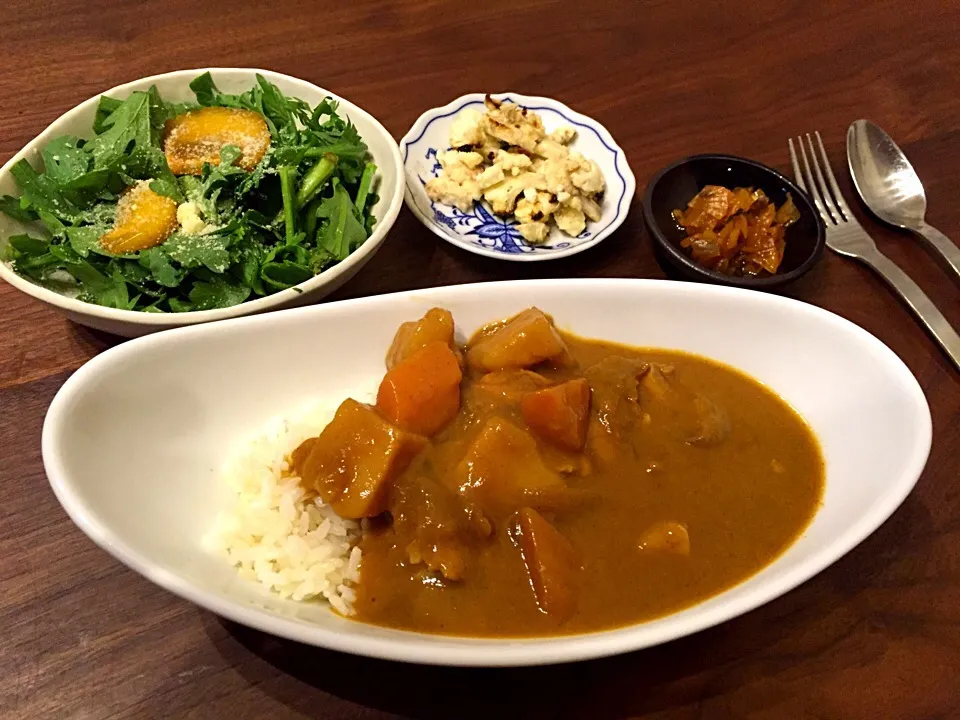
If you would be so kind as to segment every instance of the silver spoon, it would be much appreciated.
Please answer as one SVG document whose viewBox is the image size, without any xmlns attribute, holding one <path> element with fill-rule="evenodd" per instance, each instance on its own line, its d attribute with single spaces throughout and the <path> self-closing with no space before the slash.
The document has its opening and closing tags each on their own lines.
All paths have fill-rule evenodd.
<svg viewBox="0 0 960 720">
<path fill-rule="evenodd" d="M 898 146 L 880 127 L 868 120 L 860 119 L 851 124 L 847 134 L 847 152 L 849 169 L 855 186 L 862 200 L 877 217 L 892 225 L 909 230 L 921 237 L 955 275 L 960 280 L 960 249 L 947 236 L 925 222 L 926 200 L 923 187 L 914 169 Z"/>
</svg>

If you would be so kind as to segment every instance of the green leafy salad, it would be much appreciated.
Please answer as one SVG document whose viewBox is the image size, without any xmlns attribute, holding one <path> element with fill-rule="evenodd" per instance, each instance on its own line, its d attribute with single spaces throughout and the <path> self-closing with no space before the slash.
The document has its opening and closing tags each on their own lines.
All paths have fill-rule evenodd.
<svg viewBox="0 0 960 720">
<path fill-rule="evenodd" d="M 35 224 L 37 233 L 9 236 L 5 259 L 18 274 L 65 294 L 107 307 L 152 312 L 182 312 L 226 307 L 295 286 L 348 257 L 368 238 L 376 221 L 370 210 L 377 200 L 372 186 L 377 169 L 355 127 L 337 114 L 337 103 L 327 98 L 312 109 L 305 101 L 287 96 L 259 74 L 255 87 L 237 96 L 221 93 L 208 72 L 190 82 L 196 103 L 169 103 L 152 87 L 121 100 L 101 96 L 95 117 L 92 139 L 61 136 L 42 149 L 43 171 L 38 173 L 23 159 L 11 168 L 21 196 L 0 196 L 0 211 L 20 221 Z"/>
</svg>

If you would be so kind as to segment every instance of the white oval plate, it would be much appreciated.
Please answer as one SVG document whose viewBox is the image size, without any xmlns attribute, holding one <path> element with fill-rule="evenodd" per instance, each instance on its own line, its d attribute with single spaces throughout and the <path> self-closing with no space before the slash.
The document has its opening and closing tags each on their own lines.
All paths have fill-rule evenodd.
<svg viewBox="0 0 960 720">
<path fill-rule="evenodd" d="M 620 226 L 627 216 L 635 192 L 636 182 L 623 151 L 600 123 L 569 108 L 556 100 L 513 93 L 495 94 L 497 100 L 507 100 L 540 114 L 547 132 L 563 125 L 573 126 L 579 133 L 572 146 L 598 165 L 606 181 L 601 220 L 594 222 L 590 221 L 582 234 L 574 239 L 552 226 L 546 245 L 528 245 L 515 228 L 516 221 L 494 215 L 485 203 L 476 203 L 472 211 L 465 213 L 456 208 L 433 202 L 427 195 L 424 184 L 441 171 L 436 152 L 449 149 L 450 127 L 457 113 L 470 106 L 483 111 L 484 94 L 475 93 L 462 96 L 443 107 L 430 110 L 422 114 L 399 143 L 406 174 L 406 204 L 422 223 L 440 237 L 470 252 L 499 259 L 518 261 L 534 261 L 560 258 L 578 253 L 596 245 Z"/>
<path fill-rule="evenodd" d="M 419 663 L 503 666 L 557 663 L 622 653 L 681 637 L 740 615 L 790 590 L 841 557 L 876 529 L 903 502 L 924 467 L 932 439 L 929 409 L 917 381 L 892 351 L 858 326 L 816 307 L 774 295 L 724 287 L 648 280 L 549 280 L 457 286 L 360 299 L 173 330 L 123 344 L 97 356 L 67 380 L 47 412 L 42 441 L 44 465 L 56 495 L 74 522 L 101 547 L 153 582 L 226 618 L 279 636 L 351 653 Z M 438 305 L 451 309 L 463 335 L 535 303 L 554 316 L 559 326 L 585 336 L 638 345 L 681 349 L 729 363 L 765 383 L 799 411 L 820 438 L 828 477 L 823 504 L 805 533 L 776 561 L 741 584 L 702 603 L 660 619 L 608 631 L 564 637 L 520 639 L 465 639 L 394 630 L 342 619 L 321 606 L 282 600 L 239 578 L 232 567 L 200 546 L 223 499 L 218 470 L 233 443 L 260 432 L 267 418 L 289 412 L 311 396 L 334 400 L 375 386 L 382 374 L 384 353 L 398 325 Z"/>
<path fill-rule="evenodd" d="M 242 68 L 202 68 L 193 70 L 182 70 L 144 78 L 99 93 L 63 114 L 0 168 L 0 195 L 20 195 L 9 169 L 23 157 L 35 167 L 42 166 L 41 150 L 50 141 L 64 133 L 86 138 L 91 137 L 93 120 L 101 94 L 120 99 L 155 84 L 165 100 L 179 102 L 195 100 L 188 84 L 198 75 L 209 71 L 220 90 L 229 93 L 240 93 L 255 86 L 258 72 L 286 94 L 315 105 L 328 96 L 340 103 L 339 110 L 355 124 L 377 167 L 379 201 L 371 209 L 377 221 L 372 235 L 348 258 L 297 286 L 226 308 L 180 313 L 150 313 L 104 307 L 64 296 L 16 274 L 8 264 L 0 262 L 0 278 L 27 294 L 58 309 L 75 322 L 112 333 L 130 337 L 175 327 L 246 315 L 269 310 L 315 302 L 342 286 L 368 262 L 383 243 L 401 208 L 403 195 L 402 166 L 398 147 L 390 134 L 375 118 L 357 106 L 309 82 L 271 71 Z M 39 232 L 0 213 L 0 258 L 4 253 L 8 236 L 23 232 Z"/>
</svg>

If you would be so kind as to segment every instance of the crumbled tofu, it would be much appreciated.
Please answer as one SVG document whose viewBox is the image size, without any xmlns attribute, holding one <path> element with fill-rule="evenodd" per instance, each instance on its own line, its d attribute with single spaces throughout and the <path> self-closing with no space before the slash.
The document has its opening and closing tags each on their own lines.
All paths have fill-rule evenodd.
<svg viewBox="0 0 960 720">
<path fill-rule="evenodd" d="M 540 170 L 544 177 L 546 187 L 542 188 L 551 193 L 558 195 L 561 193 L 568 195 L 572 195 L 575 189 L 570 174 L 569 174 L 566 161 L 562 159 L 548 159 L 543 161 L 540 166 Z"/>
<path fill-rule="evenodd" d="M 477 176 L 476 180 L 480 188 L 484 190 L 498 183 L 503 181 L 505 177 L 503 169 L 498 165 L 493 165 L 488 167 Z"/>
<path fill-rule="evenodd" d="M 514 214 L 517 221 L 521 223 L 532 222 L 547 222 L 552 214 L 558 209 L 559 205 L 553 201 L 550 193 L 533 191 L 528 189 L 524 191 L 524 197 L 517 202 Z"/>
<path fill-rule="evenodd" d="M 569 154 L 569 150 L 563 145 L 551 139 L 545 139 L 537 144 L 535 152 L 539 156 L 548 159 L 556 159 L 565 160 Z"/>
<path fill-rule="evenodd" d="M 525 173 L 521 175 L 508 177 L 504 181 L 485 190 L 483 194 L 484 199 L 489 203 L 494 213 L 501 215 L 513 214 L 517 198 L 527 187 L 537 187 L 539 176 L 533 173 Z"/>
<path fill-rule="evenodd" d="M 587 197 L 581 197 L 581 204 L 584 215 L 592 221 L 596 222 L 601 219 L 602 213 L 600 206 L 593 198 Z"/>
<path fill-rule="evenodd" d="M 584 214 L 581 210 L 568 206 L 561 206 L 553 215 L 554 221 L 561 230 L 569 235 L 576 237 L 585 229 L 585 219 Z"/>
<path fill-rule="evenodd" d="M 547 134 L 547 139 L 562 145 L 567 145 L 575 139 L 577 135 L 577 131 L 573 128 L 569 126 L 562 126 Z"/>
<path fill-rule="evenodd" d="M 487 96 L 485 114 L 470 108 L 458 114 L 451 126 L 450 144 L 453 149 L 436 154 L 443 171 L 426 183 L 428 196 L 435 201 L 455 206 L 465 212 L 482 197 L 496 215 L 514 215 L 519 233 L 529 244 L 541 244 L 547 241 L 552 221 L 564 233 L 575 237 L 584 231 L 587 219 L 597 221 L 602 217 L 601 201 L 605 183 L 598 166 L 568 145 L 577 138 L 577 130 L 568 126 L 561 126 L 547 133 L 538 114 L 509 102 L 498 102 Z"/>
<path fill-rule="evenodd" d="M 478 146 L 482 144 L 484 139 L 483 122 L 483 113 L 476 109 L 468 108 L 459 113 L 452 121 L 450 141 L 452 147 L 457 148 L 468 146 Z"/>
<path fill-rule="evenodd" d="M 436 202 L 457 207 L 464 212 L 468 212 L 476 201 L 480 199 L 481 193 L 479 185 L 473 180 L 462 183 L 457 182 L 451 178 L 442 175 L 430 180 L 426 185 L 426 191 L 429 197 Z"/>
<path fill-rule="evenodd" d="M 202 218 L 199 205 L 193 202 L 184 202 L 177 207 L 176 216 L 178 222 L 183 232 L 189 235 L 197 235 L 202 233 L 207 229 L 207 225 Z"/>
<path fill-rule="evenodd" d="M 463 166 L 472 169 L 478 168 L 483 161 L 482 156 L 478 153 L 470 151 L 450 150 L 437 153 L 437 159 L 444 168 L 459 166 Z"/>
<path fill-rule="evenodd" d="M 430 180 L 426 185 L 426 192 L 432 200 L 457 207 L 466 213 L 481 196 L 481 187 L 477 181 L 483 157 L 477 153 L 452 150 L 436 154 L 444 172 L 441 175 Z"/>
<path fill-rule="evenodd" d="M 571 159 L 577 161 L 579 165 L 578 169 L 570 173 L 570 178 L 574 185 L 585 193 L 590 194 L 595 194 L 603 191 L 605 186 L 603 177 L 597 165 L 584 157 L 578 153 L 571 153 Z"/>
<path fill-rule="evenodd" d="M 493 161 L 494 165 L 500 167 L 505 174 L 517 175 L 532 166 L 533 162 L 530 157 L 521 153 L 511 153 L 499 149 L 496 153 Z"/>
<path fill-rule="evenodd" d="M 488 96 L 486 102 L 487 113 L 485 117 L 486 125 L 486 132 L 493 137 L 512 146 L 516 146 L 533 153 L 537 144 L 545 135 L 541 118 L 536 114 L 509 102 L 497 102 Z"/>
<path fill-rule="evenodd" d="M 530 243 L 534 245 L 539 245 L 545 243 L 547 239 L 549 231 L 549 226 L 544 222 L 528 222 L 521 223 L 516 226 L 518 232 Z"/>
</svg>

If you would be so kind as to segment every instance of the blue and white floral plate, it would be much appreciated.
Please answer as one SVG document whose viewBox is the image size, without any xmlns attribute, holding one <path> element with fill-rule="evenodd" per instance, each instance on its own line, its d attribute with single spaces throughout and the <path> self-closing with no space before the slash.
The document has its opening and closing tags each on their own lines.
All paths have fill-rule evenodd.
<svg viewBox="0 0 960 720">
<path fill-rule="evenodd" d="M 514 261 L 534 261 L 560 258 L 575 254 L 596 245 L 619 227 L 628 214 L 635 191 L 635 179 L 623 151 L 604 127 L 594 120 L 571 110 L 562 103 L 546 98 L 507 93 L 493 95 L 497 100 L 508 100 L 539 113 L 548 132 L 566 124 L 575 127 L 579 134 L 571 146 L 599 165 L 607 186 L 601 204 L 603 217 L 597 222 L 589 222 L 584 232 L 574 239 L 553 227 L 545 245 L 530 246 L 517 231 L 513 219 L 495 216 L 485 203 L 477 203 L 470 212 L 465 213 L 456 208 L 431 201 L 424 188 L 427 181 L 438 174 L 441 168 L 435 154 L 449 148 L 450 127 L 455 116 L 469 106 L 483 111 L 484 93 L 475 93 L 463 96 L 445 106 L 426 111 L 399 142 L 406 175 L 405 202 L 422 223 L 440 237 L 461 248 L 480 255 Z"/>
</svg>

